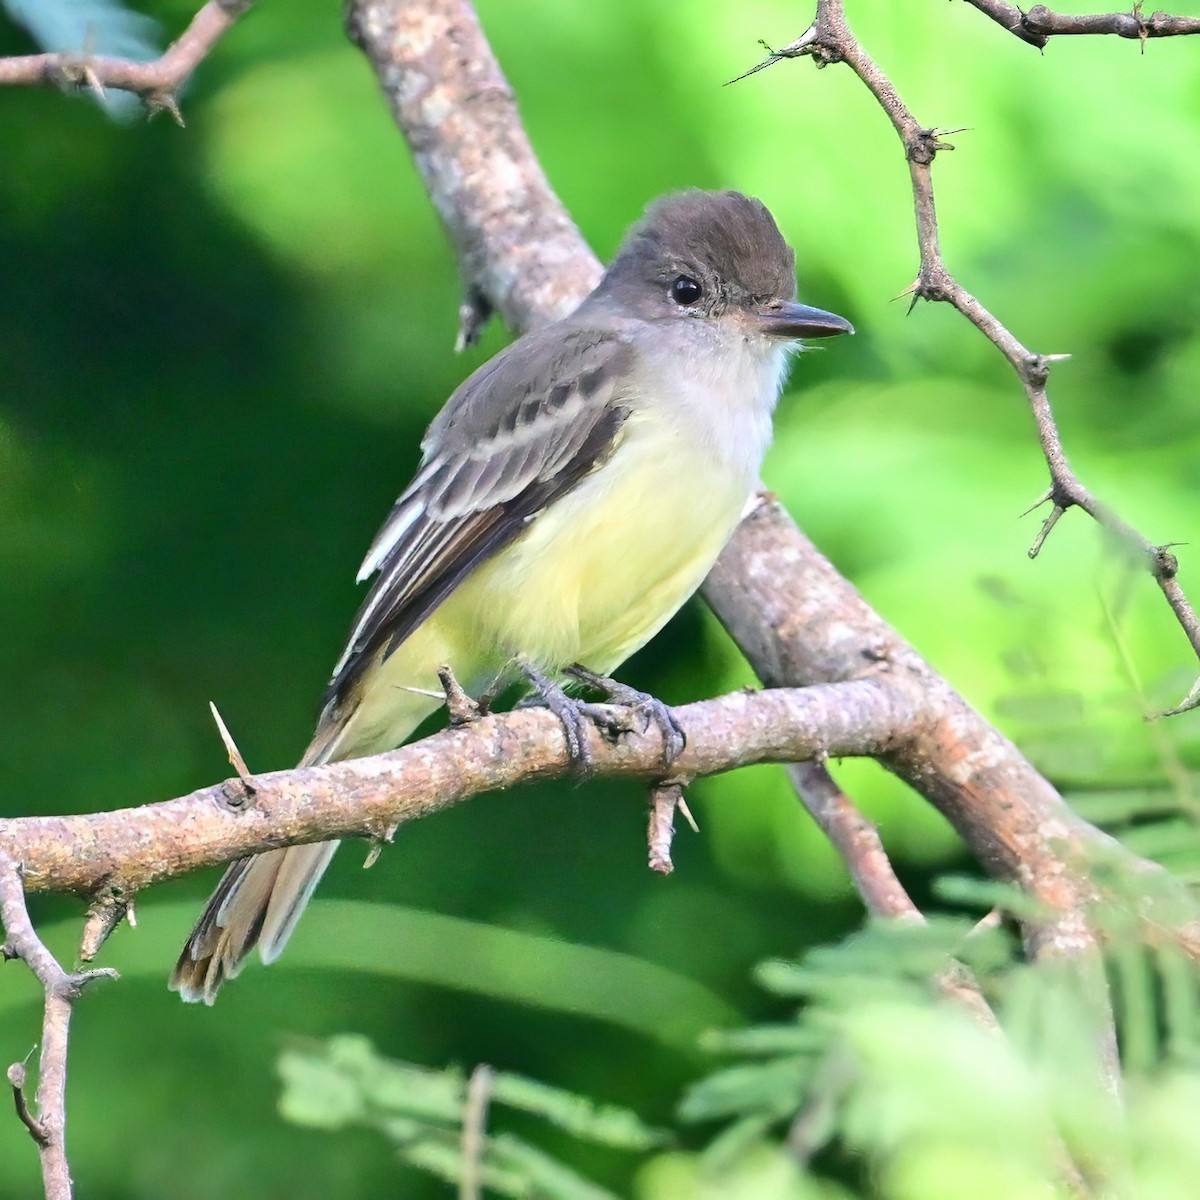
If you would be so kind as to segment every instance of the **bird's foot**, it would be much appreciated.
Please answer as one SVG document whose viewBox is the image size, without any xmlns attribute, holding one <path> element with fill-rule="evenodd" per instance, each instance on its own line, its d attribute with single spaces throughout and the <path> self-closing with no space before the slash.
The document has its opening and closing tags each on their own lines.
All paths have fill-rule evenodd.
<svg viewBox="0 0 1200 1200">
<path fill-rule="evenodd" d="M 585 725 L 589 719 L 595 724 L 600 724 L 597 706 L 589 704 L 567 694 L 561 685 L 544 673 L 533 663 L 523 657 L 517 659 L 517 667 L 530 683 L 533 694 L 518 703 L 517 708 L 537 706 L 548 708 L 559 720 L 563 728 L 571 766 L 580 775 L 588 775 L 593 767 L 593 757 L 587 743 Z"/>
<path fill-rule="evenodd" d="M 615 739 L 622 733 L 637 731 L 643 733 L 653 724 L 660 732 L 663 742 L 663 762 L 668 768 L 686 746 L 686 737 L 669 706 L 654 696 L 594 672 L 579 664 L 567 668 L 565 673 L 580 683 L 604 696 L 606 704 L 582 706 L 597 725 L 609 736 Z"/>
<path fill-rule="evenodd" d="M 669 767 L 683 750 L 687 739 L 668 706 L 653 696 L 591 671 L 577 664 L 566 669 L 565 674 L 605 697 L 602 703 L 587 702 L 567 694 L 563 687 L 526 659 L 520 658 L 517 665 L 532 686 L 534 695 L 519 706 L 540 705 L 549 708 L 559 719 L 563 727 L 572 767 L 582 775 L 589 774 L 594 766 L 586 735 L 586 725 L 590 723 L 615 742 L 622 734 L 647 731 L 652 723 L 662 734 L 664 766 Z"/>
</svg>

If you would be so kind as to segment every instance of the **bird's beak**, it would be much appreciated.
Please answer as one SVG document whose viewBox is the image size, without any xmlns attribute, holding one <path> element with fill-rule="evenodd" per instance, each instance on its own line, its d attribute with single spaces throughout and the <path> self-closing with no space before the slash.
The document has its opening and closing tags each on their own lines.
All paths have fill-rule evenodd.
<svg viewBox="0 0 1200 1200">
<path fill-rule="evenodd" d="M 779 338 L 794 339 L 824 338 L 855 332 L 853 327 L 846 319 L 827 311 L 794 302 L 780 302 L 756 310 L 754 314 L 755 323 L 760 332 Z"/>
</svg>

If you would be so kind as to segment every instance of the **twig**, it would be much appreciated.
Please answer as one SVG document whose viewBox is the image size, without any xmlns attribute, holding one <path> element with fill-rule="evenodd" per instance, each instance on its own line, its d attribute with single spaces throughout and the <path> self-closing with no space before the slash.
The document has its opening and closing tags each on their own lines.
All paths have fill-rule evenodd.
<svg viewBox="0 0 1200 1200">
<path fill-rule="evenodd" d="M 651 787 L 648 829 L 648 864 L 651 870 L 663 874 L 669 874 L 674 870 L 671 856 L 671 849 L 674 833 L 674 813 L 683 798 L 682 784 L 676 781 L 662 781 Z"/>
<path fill-rule="evenodd" d="M 920 913 L 895 874 L 879 835 L 877 827 L 859 812 L 853 803 L 832 778 L 826 766 L 819 759 L 808 762 L 789 764 L 788 774 L 804 806 L 833 845 L 847 866 L 853 883 L 868 911 L 873 915 L 890 919 L 921 920 Z"/>
<path fill-rule="evenodd" d="M 1025 12 L 1003 0 L 967 0 L 967 2 L 1023 41 L 1040 48 L 1045 47 L 1051 36 L 1096 35 L 1114 35 L 1143 43 L 1148 39 L 1200 33 L 1200 18 L 1171 15 L 1157 10 L 1149 17 L 1142 16 L 1142 3 L 1135 4 L 1131 12 L 1100 14 L 1059 14 L 1042 5 L 1037 5 Z"/>
<path fill-rule="evenodd" d="M 178 106 L 178 96 L 188 79 L 229 29 L 253 4 L 255 0 L 208 0 L 176 41 L 157 60 L 142 62 L 119 57 L 53 53 L 0 58 L 0 86 L 40 86 L 85 87 L 95 91 L 108 87 L 127 91 L 142 97 L 151 109 L 168 111 L 181 126 L 183 122 Z"/>
<path fill-rule="evenodd" d="M 868 912 L 878 918 L 924 925 L 925 918 L 895 874 L 876 828 L 836 783 L 821 760 L 788 765 L 788 773 L 802 803 L 841 856 Z M 956 959 L 951 959 L 932 977 L 936 989 L 948 1000 L 957 1005 L 989 1033 L 1002 1038 L 1002 1028 L 972 971 Z M 1074 1196 L 1087 1196 L 1088 1188 L 1065 1143 L 1056 1142 L 1053 1149 L 1062 1179 Z M 793 1123 L 789 1137 L 789 1146 L 806 1145 L 806 1126 L 815 1114 L 803 1108 Z M 990 914 L 973 929 L 972 934 L 989 925 L 997 914 Z"/>
<path fill-rule="evenodd" d="M 970 321 L 999 350 L 1017 374 L 1030 405 L 1051 481 L 1049 490 L 1041 502 L 1052 506 L 1029 552 L 1035 558 L 1059 518 L 1071 507 L 1081 508 L 1142 562 L 1158 583 L 1200 662 L 1200 619 L 1175 579 L 1178 564 L 1165 548 L 1150 541 L 1098 499 L 1080 482 L 1068 463 L 1046 390 L 1051 365 L 1068 356 L 1038 354 L 1029 350 L 947 270 L 941 252 L 931 170 L 937 152 L 954 148 L 944 141 L 945 133 L 918 123 L 886 74 L 879 68 L 847 26 L 843 0 L 818 0 L 816 18 L 803 36 L 784 49 L 773 52 L 760 68 L 785 58 L 810 56 L 821 66 L 843 61 L 858 76 L 891 121 L 904 146 L 914 201 L 920 261 L 919 274 L 909 290 L 915 304 L 918 299 L 948 303 Z M 975 5 L 1009 29 L 1015 11 L 1012 6 L 988 1 Z M 1033 15 L 1049 20 L 1049 32 L 1100 32 L 1096 29 L 1060 29 L 1054 16 L 1040 6 L 1024 17 L 1026 26 Z M 1175 714 L 1200 705 L 1200 679 L 1187 698 L 1169 712 Z M 1174 32 L 1200 32 L 1200 18 L 1186 20 L 1196 24 L 1196 30 L 1177 28 Z M 1169 23 L 1186 19 L 1164 18 L 1161 28 L 1176 28 Z M 1092 18 L 1061 18 L 1068 23 Z"/>
<path fill-rule="evenodd" d="M 495 1080 L 495 1070 L 487 1064 L 479 1064 L 474 1069 L 468 1082 L 464 1107 L 461 1144 L 462 1163 L 459 1181 L 459 1200 L 480 1200 L 482 1193 L 482 1163 L 486 1140 L 487 1115 Z"/>
<path fill-rule="evenodd" d="M 99 977 L 117 978 L 116 970 L 100 969 L 67 973 L 37 936 L 27 913 L 21 868 L 9 857 L 0 853 L 0 918 L 5 930 L 4 958 L 21 958 L 41 983 L 46 994 L 34 1114 L 28 1107 L 24 1098 L 25 1066 L 19 1062 L 8 1069 L 7 1077 L 13 1089 L 18 1113 L 39 1148 L 46 1200 L 71 1200 L 72 1186 L 65 1146 L 67 1057 L 69 1024 L 73 1006 L 86 984 Z"/>
<path fill-rule="evenodd" d="M 1023 23 L 1025 15 L 1020 8 L 1003 0 L 965 0 L 971 5 L 1020 39 L 1038 48 L 1044 47 L 1048 39 L 1044 36 L 1028 30 Z"/>
<path fill-rule="evenodd" d="M 80 945 L 79 955 L 81 962 L 91 962 L 112 933 L 124 918 L 132 927 L 137 925 L 134 898 L 131 893 L 120 893 L 116 888 L 107 888 L 94 898 L 89 906 Z"/>
<path fill-rule="evenodd" d="M 487 706 L 476 700 L 468 694 L 458 681 L 451 667 L 447 664 L 438 667 L 437 675 L 444 693 L 449 721 L 452 726 L 459 726 L 469 724 L 480 718 L 487 710 Z"/>
<path fill-rule="evenodd" d="M 794 53 L 778 52 L 772 57 L 811 56 L 821 66 L 844 61 L 869 90 L 892 123 L 905 148 L 915 208 L 921 268 L 910 290 L 914 299 L 948 302 L 973 323 L 1002 353 L 1019 376 L 1034 414 L 1043 451 L 1051 476 L 1050 500 L 1054 507 L 1031 553 L 1036 553 L 1054 523 L 1071 506 L 1081 507 L 1145 559 L 1156 579 L 1163 570 L 1161 551 L 1091 496 L 1070 470 L 1048 401 L 1046 383 L 1051 363 L 1060 356 L 1033 355 L 947 271 L 942 258 L 930 167 L 938 151 L 950 148 L 938 130 L 919 125 L 891 82 L 851 32 L 845 18 L 844 0 L 818 0 L 816 17 Z M 1119 1093 L 1120 1067 L 1116 1051 L 1116 1036 L 1097 937 L 1087 913 L 1093 898 L 1075 863 L 1033 871 L 1027 857 L 1019 866 L 1014 876 L 1033 892 L 1051 900 L 1051 919 L 1028 928 L 1030 951 L 1035 958 L 1058 958 L 1071 965 L 1095 1006 L 1100 1040 L 1099 1057 L 1110 1090 Z M 1183 622 L 1199 660 L 1200 638 Z"/>
<path fill-rule="evenodd" d="M 26 1066 L 24 1062 L 18 1062 L 10 1065 L 6 1072 L 7 1078 L 13 1092 L 15 1108 L 19 1119 L 25 1125 L 34 1141 L 41 1149 L 49 1145 L 50 1139 L 43 1125 L 30 1111 L 25 1093 L 26 1075 Z"/>
<path fill-rule="evenodd" d="M 877 827 L 864 816 L 833 779 L 823 761 L 814 760 L 788 765 L 788 774 L 804 806 L 841 856 L 868 912 L 879 918 L 924 924 L 925 918 L 897 877 L 881 841 Z M 980 1023 L 991 1030 L 998 1031 L 999 1023 L 971 974 L 961 963 L 951 963 L 934 977 L 936 985 L 943 995 L 961 1005 Z"/>
</svg>

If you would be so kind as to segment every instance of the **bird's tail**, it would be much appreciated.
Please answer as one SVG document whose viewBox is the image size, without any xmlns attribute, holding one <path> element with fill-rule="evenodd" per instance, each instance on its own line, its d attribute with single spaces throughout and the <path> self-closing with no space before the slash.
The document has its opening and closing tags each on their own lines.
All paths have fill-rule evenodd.
<svg viewBox="0 0 1200 1200">
<path fill-rule="evenodd" d="M 251 950 L 257 945 L 263 962 L 272 962 L 280 955 L 340 842 L 330 841 L 273 850 L 235 860 L 226 870 L 188 938 L 168 984 L 187 1002 L 203 1001 L 211 1006 L 222 984 L 238 974 Z M 317 736 L 299 765 L 315 766 L 338 758 L 336 738 Z"/>
<path fill-rule="evenodd" d="M 222 984 L 237 974 L 256 944 L 264 962 L 278 958 L 335 852 L 337 841 L 287 847 L 239 859 L 229 866 L 186 942 L 168 985 L 186 1001 L 212 1004 Z M 386 659 L 390 675 L 380 677 L 375 687 L 341 712 L 331 706 L 322 714 L 317 732 L 299 765 L 313 766 L 379 752 L 401 743 L 440 703 L 434 671 L 425 667 L 430 647 L 414 639 L 405 645 L 413 648 L 414 659 L 399 652 Z M 405 686 L 410 679 L 426 683 L 424 687 Z"/>
</svg>

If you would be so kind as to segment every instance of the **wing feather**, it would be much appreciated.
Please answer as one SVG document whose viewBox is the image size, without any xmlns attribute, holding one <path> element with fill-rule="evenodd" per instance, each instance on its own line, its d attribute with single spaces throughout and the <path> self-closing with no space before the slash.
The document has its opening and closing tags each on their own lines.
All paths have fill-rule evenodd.
<svg viewBox="0 0 1200 1200">
<path fill-rule="evenodd" d="M 433 424 L 424 442 L 425 457 L 413 481 L 397 501 L 363 561 L 359 579 L 380 572 L 356 618 L 344 653 L 335 670 L 324 700 L 327 718 L 338 711 L 370 663 L 393 652 L 471 571 L 517 537 L 529 521 L 609 458 L 630 410 L 621 389 L 633 351 L 626 340 L 612 332 L 589 329 L 563 330 L 561 325 L 520 340 L 465 382 Z"/>
</svg>

